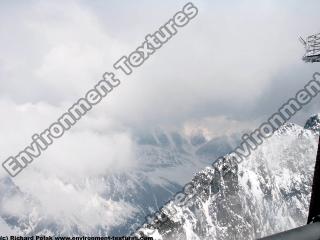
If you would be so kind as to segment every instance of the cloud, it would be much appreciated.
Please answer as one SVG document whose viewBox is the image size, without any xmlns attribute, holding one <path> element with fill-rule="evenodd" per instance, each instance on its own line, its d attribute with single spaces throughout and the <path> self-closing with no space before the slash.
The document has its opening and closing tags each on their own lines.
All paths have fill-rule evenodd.
<svg viewBox="0 0 320 240">
<path fill-rule="evenodd" d="M 278 88 L 277 76 L 282 75 L 283 87 L 289 89 L 292 81 L 285 75 L 302 72 L 306 74 L 316 69 L 302 62 L 303 47 L 297 40 L 299 35 L 305 36 L 315 31 L 310 23 L 319 20 L 314 6 L 319 3 L 305 4 L 303 9 L 308 15 L 298 15 L 296 11 L 302 3 L 294 2 L 285 4 L 274 1 L 267 1 L 256 2 L 247 0 L 240 3 L 235 1 L 223 3 L 200 1 L 195 2 L 199 9 L 199 15 L 147 61 L 140 69 L 136 69 L 133 75 L 128 77 L 120 75 L 123 85 L 112 98 L 105 101 L 104 112 L 112 118 L 130 125 L 151 126 L 165 124 L 173 124 L 180 125 L 192 118 L 210 117 L 223 115 L 237 119 L 244 118 L 248 119 L 257 118 L 266 113 L 262 111 L 257 117 L 257 108 L 264 109 L 268 107 L 269 102 L 257 102 L 269 94 L 269 89 Z M 4 7 L 2 18 L 13 26 L 4 35 L 0 47 L 4 54 L 0 60 L 0 77 L 7 80 L 0 82 L 2 97 L 19 103 L 44 101 L 58 106 L 66 102 L 71 103 L 81 96 L 99 80 L 103 72 L 112 70 L 112 64 L 124 54 L 128 54 L 142 43 L 145 35 L 153 32 L 173 15 L 181 7 L 178 3 L 158 2 L 136 4 L 119 4 L 113 1 L 103 4 L 95 1 L 91 4 L 72 1 L 67 3 L 34 1 L 33 4 Z M 281 105 L 282 97 L 278 94 L 271 99 Z M 106 14 L 105 9 L 112 9 L 119 12 Z M 148 7 L 149 11 L 142 11 L 144 4 Z M 306 81 L 301 76 L 297 81 Z"/>
<path fill-rule="evenodd" d="M 0 217 L 0 232 L 5 235 L 12 235 L 16 234 L 14 230 L 12 230 Z"/>
<path fill-rule="evenodd" d="M 135 155 L 135 145 L 129 132 L 124 131 L 106 118 L 95 117 L 89 116 L 71 131 L 61 138 L 56 140 L 40 157 L 36 159 L 19 175 L 12 180 L 21 192 L 7 192 L 6 187 L 1 190 L 4 197 L 1 202 L 0 214 L 24 219 L 34 218 L 36 223 L 40 218 L 43 224 L 50 222 L 57 224 L 62 232 L 68 232 L 75 226 L 85 233 L 93 232 L 99 226 L 109 229 L 122 224 L 136 212 L 135 206 L 123 201 L 115 201 L 105 195 L 108 183 L 104 178 L 113 174 L 119 174 L 129 172 L 136 167 L 137 163 Z M 1 136 L 0 140 L 3 160 L 7 157 L 18 153 L 18 148 L 23 149 L 31 140 L 30 135 L 43 128 L 64 109 L 45 104 L 18 104 L 0 101 L 0 116 L 15 116 L 11 119 L 4 118 L 0 127 Z M 0 179 L 8 176 L 1 167 L 0 172 Z"/>
<path fill-rule="evenodd" d="M 99 177 L 112 173 L 125 172 L 136 167 L 135 145 L 130 132 L 135 129 L 172 126 L 184 129 L 188 134 L 199 128 L 211 137 L 232 134 L 245 128 L 255 128 L 257 121 L 273 111 L 305 84 L 316 70 L 316 66 L 302 63 L 303 48 L 298 41 L 298 35 L 306 36 L 316 31 L 312 23 L 319 22 L 319 2 L 313 1 L 304 4 L 300 1 L 287 2 L 246 0 L 222 2 L 194 1 L 199 8 L 199 15 L 158 51 L 139 69 L 135 69 L 132 76 L 117 75 L 121 80 L 121 85 L 69 132 L 59 140 L 14 181 L 20 189 L 40 201 L 38 212 L 58 219 L 60 215 L 71 216 L 67 222 L 73 222 L 72 216 L 84 221 L 77 224 L 92 227 L 101 223 L 108 225 L 121 223 L 107 221 L 114 213 L 116 220 L 133 213 L 134 209 L 126 203 L 110 201 L 102 197 L 103 181 L 98 181 Z M 144 36 L 155 31 L 168 20 L 182 7 L 183 2 L 154 1 L 120 4 L 115 1 L 66 2 L 32 1 L 27 4 L 3 3 L 0 9 L 0 52 L 0 114 L 2 118 L 0 126 L 1 159 L 17 153 L 30 143 L 32 135 L 45 129 L 100 79 L 103 72 L 112 70 L 112 65 L 122 56 L 136 49 L 144 40 Z M 25 214 L 14 198 L 3 208 L 12 214 Z M 299 117 L 300 121 L 314 111 L 319 111 L 317 104 L 313 102 Z M 2 168 L 0 176 L 6 176 Z M 56 195 L 66 197 L 57 200 Z"/>
<path fill-rule="evenodd" d="M 29 183 L 23 185 L 21 177 L 17 182 L 21 190 L 28 195 L 24 195 L 17 193 L 13 193 L 8 197 L 4 197 L 1 203 L 1 214 L 27 222 L 26 228 L 32 227 L 33 224 L 42 224 L 43 229 L 47 225 L 54 224 L 58 226 L 61 233 L 68 233 L 76 227 L 80 231 L 84 233 L 94 233 L 100 227 L 110 230 L 112 227 L 124 224 L 128 218 L 132 217 L 137 210 L 129 204 L 123 201 L 114 201 L 110 199 L 102 197 L 97 190 L 96 182 L 87 180 L 86 184 L 79 183 L 75 185 L 64 182 L 59 178 L 44 176 L 38 173 L 33 172 L 33 174 L 28 175 L 28 179 L 22 180 Z M 0 228 L 6 229 L 6 226 L 0 222 Z M 34 220 L 29 221 L 30 218 Z"/>
</svg>

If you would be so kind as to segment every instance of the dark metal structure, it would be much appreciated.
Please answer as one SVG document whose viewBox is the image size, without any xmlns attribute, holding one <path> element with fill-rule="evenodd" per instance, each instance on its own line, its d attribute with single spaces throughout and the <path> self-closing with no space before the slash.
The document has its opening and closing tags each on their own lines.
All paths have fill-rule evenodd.
<svg viewBox="0 0 320 240">
<path fill-rule="evenodd" d="M 311 224 L 301 227 L 291 230 L 277 234 L 261 239 L 262 240 L 319 240 L 320 238 L 320 223 L 319 222 Z"/>
<path fill-rule="evenodd" d="M 314 222 L 320 222 L 320 137 L 319 140 L 319 144 L 316 162 L 315 166 L 313 182 L 311 199 L 310 202 L 309 213 L 308 220 L 308 224 Z"/>
<path fill-rule="evenodd" d="M 305 46 L 306 52 L 303 58 L 304 61 L 307 62 L 320 62 L 320 33 L 317 34 L 309 36 L 305 41 L 304 39 L 300 37 L 300 40 L 303 44 Z"/>
</svg>

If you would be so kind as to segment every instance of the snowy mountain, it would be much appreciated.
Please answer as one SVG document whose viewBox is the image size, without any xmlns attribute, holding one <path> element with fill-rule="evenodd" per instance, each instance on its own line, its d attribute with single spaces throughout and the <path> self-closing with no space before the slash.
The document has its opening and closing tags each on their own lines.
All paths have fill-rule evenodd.
<svg viewBox="0 0 320 240">
<path fill-rule="evenodd" d="M 196 201 L 189 208 L 177 208 L 178 214 L 173 217 L 170 223 L 162 225 L 155 234 L 165 239 L 169 237 L 181 239 L 212 239 L 212 236 L 218 239 L 240 239 L 244 236 L 258 237 L 304 224 L 306 220 L 312 174 L 316 148 L 316 131 L 319 118 L 311 118 L 306 125 L 307 130 L 293 124 L 287 124 L 245 161 L 236 168 L 237 170 L 223 176 L 218 174 L 223 165 L 217 165 L 215 169 L 208 168 L 202 171 L 214 159 L 229 152 L 237 145 L 239 136 L 223 137 L 208 140 L 199 132 L 188 137 L 177 131 L 140 131 L 133 134 L 133 139 L 136 144 L 135 155 L 140 164 L 129 171 L 111 173 L 95 178 L 86 177 L 80 182 L 66 182 L 58 177 L 48 180 L 48 192 L 43 196 L 36 195 L 30 190 L 20 189 L 16 183 L 17 180 L 6 177 L 0 178 L 0 229 L 2 234 L 15 232 L 20 235 L 54 235 L 72 236 L 87 235 L 102 236 L 113 235 L 120 236 L 129 234 L 145 222 L 145 216 L 155 212 L 162 206 L 192 178 L 195 172 L 199 172 L 192 180 L 199 187 L 209 180 L 210 188 L 203 193 L 199 193 Z M 54 199 L 57 205 L 47 209 L 48 196 Z M 57 187 L 62 195 L 54 195 Z M 70 202 L 66 210 L 65 201 Z M 80 198 L 74 202 L 74 197 Z"/>
<path fill-rule="evenodd" d="M 318 142 L 320 115 L 315 115 L 307 121 L 305 128 L 292 124 L 287 124 L 282 127 L 269 139 L 257 149 L 241 164 L 237 164 L 227 154 L 222 161 L 196 174 L 192 181 L 196 191 L 196 198 L 190 200 L 186 206 L 178 206 L 171 202 L 166 205 L 160 220 L 156 218 L 152 224 L 145 225 L 136 233 L 150 235 L 157 239 L 225 239 L 229 240 L 238 239 L 254 239 L 290 229 L 306 224 L 309 205 L 311 186 Z M 230 165 L 234 166 L 229 170 L 224 170 Z M 173 212 L 177 214 L 169 214 Z"/>
</svg>

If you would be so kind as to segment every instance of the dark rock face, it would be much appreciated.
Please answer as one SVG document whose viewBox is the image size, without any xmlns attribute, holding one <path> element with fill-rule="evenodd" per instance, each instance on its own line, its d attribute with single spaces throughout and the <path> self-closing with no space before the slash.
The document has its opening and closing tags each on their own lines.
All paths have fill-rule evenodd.
<svg viewBox="0 0 320 240">
<path fill-rule="evenodd" d="M 313 130 L 314 131 L 320 133 L 320 114 L 318 114 L 313 116 L 306 122 L 305 127 L 305 129 Z"/>
</svg>

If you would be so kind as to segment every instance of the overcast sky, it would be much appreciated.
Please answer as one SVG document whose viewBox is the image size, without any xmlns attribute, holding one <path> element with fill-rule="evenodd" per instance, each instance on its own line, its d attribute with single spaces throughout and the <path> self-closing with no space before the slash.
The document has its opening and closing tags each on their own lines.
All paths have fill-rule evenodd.
<svg viewBox="0 0 320 240">
<path fill-rule="evenodd" d="M 305 36 L 317 32 L 320 28 L 316 24 L 319 20 L 317 1 L 268 1 L 194 1 L 199 9 L 199 15 L 173 39 L 155 54 L 139 69 L 130 77 L 121 76 L 123 80 L 123 85 L 112 98 L 104 101 L 103 113 L 108 117 L 131 126 L 151 126 L 167 124 L 181 125 L 192 119 L 220 116 L 243 121 L 251 121 L 266 116 L 277 108 L 309 79 L 317 68 L 317 64 L 306 64 L 301 61 L 304 49 L 298 40 L 299 35 Z M 127 55 L 143 42 L 144 36 L 155 31 L 183 6 L 184 1 L 141 1 L 134 3 L 127 1 L 13 1 L 1 3 L 0 76 L 0 101 L 10 101 L 18 106 L 27 103 L 35 105 L 42 103 L 58 106 L 67 106 L 81 96 L 100 79 L 103 72 L 112 70 L 112 65 L 121 55 Z M 315 100 L 308 108 L 306 114 L 299 117 L 299 122 L 304 121 L 312 112 L 320 111 L 315 106 Z"/>
<path fill-rule="evenodd" d="M 248 128 L 254 129 L 309 81 L 315 71 L 320 71 L 320 64 L 306 64 L 301 59 L 305 51 L 297 37 L 320 32 L 319 17 L 320 2 L 316 0 L 304 1 L 255 0 L 213 1 L 192 1 L 199 8 L 199 14 L 173 38 L 130 76 L 118 75 L 123 83 L 71 131 L 47 151 L 33 167 L 14 180 L 21 188 L 34 194 L 45 192 L 51 174 L 70 182 L 77 182 L 83 175 L 95 176 L 111 169 L 125 169 L 135 164 L 134 149 L 131 134 L 133 130 L 144 128 L 171 127 L 190 130 L 199 126 L 210 129 L 212 136 L 219 135 Z M 0 155 L 3 161 L 10 155 L 16 154 L 30 142 L 33 133 L 40 132 L 51 124 L 74 102 L 95 85 L 105 71 L 112 71 L 112 65 L 123 55 L 127 55 L 140 46 L 147 34 L 153 33 L 183 7 L 186 1 L 121 1 L 0 1 L 0 102 Z M 302 125 L 311 114 L 320 112 L 318 97 L 300 113 L 294 121 Z M 52 206 L 47 201 L 50 197 L 49 191 L 42 201 L 45 207 Z M 60 205 L 65 208 L 68 200 Z M 59 195 L 59 187 L 54 188 Z M 81 201 L 82 191 L 78 197 Z"/>
</svg>

